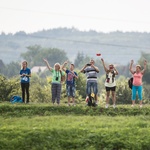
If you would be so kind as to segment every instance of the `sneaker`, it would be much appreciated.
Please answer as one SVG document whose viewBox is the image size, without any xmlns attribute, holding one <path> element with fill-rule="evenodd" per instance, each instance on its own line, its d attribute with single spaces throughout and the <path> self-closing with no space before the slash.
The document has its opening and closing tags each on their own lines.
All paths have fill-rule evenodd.
<svg viewBox="0 0 150 150">
<path fill-rule="evenodd" d="M 89 97 L 86 97 L 85 101 L 87 102 L 85 103 L 88 103 Z"/>
<path fill-rule="evenodd" d="M 96 100 L 95 105 L 98 106 L 98 101 L 97 102 Z"/>
<path fill-rule="evenodd" d="M 140 105 L 140 109 L 141 108 L 144 106 Z"/>
<path fill-rule="evenodd" d="M 110 106 L 107 104 L 106 103 L 105 108 L 108 108 Z"/>
<path fill-rule="evenodd" d="M 134 107 L 133 103 L 131 106 L 132 107 Z"/>
</svg>

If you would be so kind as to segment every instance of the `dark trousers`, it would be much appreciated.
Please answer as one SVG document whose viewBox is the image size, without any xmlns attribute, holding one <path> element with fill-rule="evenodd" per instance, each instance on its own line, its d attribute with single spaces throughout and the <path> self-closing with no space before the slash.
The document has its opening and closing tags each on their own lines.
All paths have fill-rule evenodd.
<svg viewBox="0 0 150 150">
<path fill-rule="evenodd" d="M 22 97 L 23 102 L 25 102 L 25 92 L 27 97 L 26 98 L 27 102 L 26 100 L 27 104 L 29 101 L 29 88 L 30 84 L 28 83 L 21 83 Z"/>
<path fill-rule="evenodd" d="M 55 103 L 55 99 L 57 99 L 57 104 L 61 103 L 60 102 L 61 90 L 61 84 L 58 84 L 52 83 L 51 89 L 52 95 L 52 102 Z"/>
</svg>

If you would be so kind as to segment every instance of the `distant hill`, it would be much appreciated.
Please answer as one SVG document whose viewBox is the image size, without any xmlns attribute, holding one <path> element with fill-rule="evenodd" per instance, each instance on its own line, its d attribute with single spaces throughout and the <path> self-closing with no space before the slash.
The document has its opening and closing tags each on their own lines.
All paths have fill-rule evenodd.
<svg viewBox="0 0 150 150">
<path fill-rule="evenodd" d="M 14 34 L 9 34 L 1 33 L 0 38 L 0 59 L 2 59 L 4 63 L 9 63 L 12 61 L 21 61 L 20 54 L 27 51 L 27 47 L 33 45 L 40 45 L 43 47 L 59 48 L 67 52 L 67 56 L 68 56 L 70 60 L 74 60 L 78 52 L 83 52 L 84 55 L 87 55 L 93 58 L 96 58 L 96 53 L 99 52 L 103 55 L 102 56 L 107 62 L 121 64 L 127 64 L 133 58 L 136 62 L 140 58 L 142 50 L 144 52 L 150 53 L 150 33 L 127 32 L 125 33 L 118 31 L 109 33 L 105 33 L 97 32 L 92 30 L 87 32 L 88 31 L 80 31 L 74 28 L 69 29 L 67 28 L 58 28 L 56 29 L 45 30 L 29 34 L 24 33 L 26 32 L 21 31 Z"/>
</svg>

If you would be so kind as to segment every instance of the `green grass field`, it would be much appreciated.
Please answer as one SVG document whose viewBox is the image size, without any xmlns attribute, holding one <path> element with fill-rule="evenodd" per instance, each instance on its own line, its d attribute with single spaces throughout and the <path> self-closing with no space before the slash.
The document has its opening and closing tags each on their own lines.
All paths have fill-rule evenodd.
<svg viewBox="0 0 150 150">
<path fill-rule="evenodd" d="M 131 106 L 125 105 L 118 106 L 116 109 L 111 108 L 107 109 L 99 106 L 95 108 L 93 108 L 82 106 L 71 107 L 63 106 L 53 106 L 50 104 L 31 104 L 27 105 L 23 104 L 16 104 L 0 103 L 0 150 L 71 150 L 75 149 L 82 150 L 144 150 L 150 150 L 150 106 L 144 106 L 141 110 L 139 107 L 131 108 Z"/>
</svg>

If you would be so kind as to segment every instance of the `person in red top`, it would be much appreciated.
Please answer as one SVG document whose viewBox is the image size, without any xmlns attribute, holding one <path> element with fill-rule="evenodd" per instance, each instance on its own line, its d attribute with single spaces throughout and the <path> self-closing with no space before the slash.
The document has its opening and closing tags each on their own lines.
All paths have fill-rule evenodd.
<svg viewBox="0 0 150 150">
<path fill-rule="evenodd" d="M 140 65 L 136 65 L 136 69 L 135 72 L 132 68 L 132 66 L 134 62 L 135 61 L 131 60 L 130 68 L 129 69 L 133 76 L 133 80 L 132 93 L 132 107 L 134 107 L 135 103 L 136 96 L 136 92 L 138 92 L 138 96 L 140 101 L 140 107 L 142 107 L 142 88 L 143 90 L 142 83 L 142 78 L 144 73 L 145 73 L 147 62 L 148 61 L 144 60 L 144 69 L 142 70 Z"/>
</svg>

